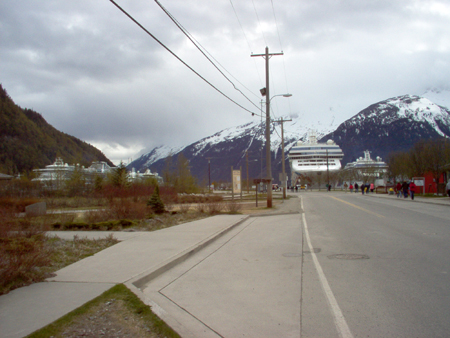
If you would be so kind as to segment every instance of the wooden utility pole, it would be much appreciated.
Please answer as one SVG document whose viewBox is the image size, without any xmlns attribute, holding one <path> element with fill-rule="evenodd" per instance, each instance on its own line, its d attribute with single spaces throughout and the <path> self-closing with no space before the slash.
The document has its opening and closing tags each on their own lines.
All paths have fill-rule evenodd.
<svg viewBox="0 0 450 338">
<path fill-rule="evenodd" d="M 283 52 L 279 53 L 275 53 L 269 54 L 269 49 L 267 46 L 265 49 L 265 54 L 252 54 L 251 57 L 261 56 L 261 57 L 265 58 L 266 82 L 266 87 L 264 93 L 262 91 L 262 95 L 266 97 L 266 149 L 266 162 L 267 178 L 266 178 L 268 186 L 267 189 L 267 208 L 272 208 L 272 179 L 271 160 L 270 137 L 270 109 L 269 74 L 269 60 L 271 56 L 278 55 L 283 55 Z"/>
<path fill-rule="evenodd" d="M 327 192 L 330 191 L 329 180 L 329 162 L 328 149 L 326 150 L 327 168 Z"/>
<path fill-rule="evenodd" d="M 292 121 L 292 119 L 286 120 L 285 121 L 282 117 L 281 120 L 274 121 L 274 122 L 279 123 L 281 123 L 281 134 L 282 142 L 281 140 L 282 146 L 282 178 L 283 196 L 283 200 L 286 199 L 286 191 L 287 187 L 286 185 L 287 183 L 285 169 L 285 161 L 284 142 L 284 122 L 288 122 Z"/>
<path fill-rule="evenodd" d="M 210 193 L 211 183 L 210 167 L 210 161 L 212 158 L 213 157 L 208 157 L 206 158 L 208 161 L 208 174 L 209 180 L 208 193 Z"/>
<path fill-rule="evenodd" d="M 247 194 L 249 194 L 249 178 L 248 163 L 248 151 L 246 151 L 246 165 L 247 181 Z"/>
</svg>

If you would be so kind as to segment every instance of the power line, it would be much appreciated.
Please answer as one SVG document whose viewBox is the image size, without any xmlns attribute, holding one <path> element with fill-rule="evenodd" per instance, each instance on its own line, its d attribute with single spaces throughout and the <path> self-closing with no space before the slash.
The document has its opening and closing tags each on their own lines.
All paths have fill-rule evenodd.
<svg viewBox="0 0 450 338">
<path fill-rule="evenodd" d="M 232 0 L 230 0 L 230 3 L 232 7 L 236 17 L 240 26 L 244 36 L 246 40 L 250 51 L 251 51 L 251 47 L 248 39 L 246 35 L 242 25 L 240 21 L 234 6 L 232 2 Z"/>
<path fill-rule="evenodd" d="M 122 12 L 137 25 L 143 30 L 159 44 L 176 58 L 188 68 L 204 81 L 221 94 L 229 100 L 241 108 L 245 110 L 253 115 L 259 115 L 244 107 L 229 97 L 208 81 L 191 67 L 173 52 L 159 40 L 127 12 L 121 7 L 113 0 L 110 0 L 111 4 L 112 3 Z"/>
<path fill-rule="evenodd" d="M 205 53 L 205 52 L 209 54 L 222 68 L 230 74 L 210 53 L 193 37 L 191 33 L 190 34 L 167 9 L 157 0 L 155 1 L 159 6 L 168 16 L 183 33 L 194 45 L 206 58 L 232 85 L 234 89 L 241 93 L 252 105 L 259 109 L 259 107 L 253 102 L 238 88 L 236 86 L 217 66 Z M 248 90 L 251 92 L 250 90 L 246 88 Z"/>
<path fill-rule="evenodd" d="M 280 48 L 283 52 L 283 48 L 281 38 L 279 31 L 278 25 L 274 8 L 273 1 L 274 0 L 271 0 L 272 10 L 275 21 L 278 37 L 280 45 Z M 281 59 L 283 60 L 283 64 L 285 79 L 286 89 L 288 93 L 290 92 L 288 86 L 287 77 L 286 66 L 284 61 L 284 57 Z M 288 100 L 289 108 L 290 113 L 291 111 L 290 100 L 289 102 Z"/>
<path fill-rule="evenodd" d="M 252 0 L 252 2 L 254 9 L 259 25 L 261 32 L 263 36 L 264 42 L 265 40 L 265 45 L 268 46 L 264 33 L 262 29 L 262 27 L 256 7 L 254 1 L 255 0 Z"/>
<path fill-rule="evenodd" d="M 277 30 L 278 37 L 280 44 L 280 48 L 283 52 L 283 47 L 281 41 L 280 33 L 279 32 L 278 25 L 275 13 L 273 2 L 273 0 L 271 0 L 272 10 L 274 16 L 276 28 Z"/>
<path fill-rule="evenodd" d="M 246 35 L 240 20 L 239 19 L 238 15 L 232 2 L 232 0 L 230 0 L 230 3 L 232 7 L 236 17 L 240 26 L 245 39 L 249 48 L 250 53 L 252 53 L 252 49 L 250 45 L 249 41 Z M 256 69 L 258 76 L 258 77 L 260 81 L 260 85 L 263 86 L 263 83 L 258 68 L 256 64 L 256 60 L 254 60 L 255 69 Z"/>
</svg>

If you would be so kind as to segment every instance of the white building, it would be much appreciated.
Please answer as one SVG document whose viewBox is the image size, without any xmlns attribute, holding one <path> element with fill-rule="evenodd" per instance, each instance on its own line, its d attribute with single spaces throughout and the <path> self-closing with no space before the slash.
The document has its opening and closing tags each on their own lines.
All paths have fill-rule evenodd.
<svg viewBox="0 0 450 338">
<path fill-rule="evenodd" d="M 42 169 L 36 169 L 32 170 L 39 176 L 34 181 L 39 181 L 54 188 L 58 188 L 62 182 L 69 179 L 73 173 L 78 167 L 85 176 L 87 183 L 92 183 L 96 176 L 100 176 L 105 177 L 114 170 L 105 161 L 96 161 L 92 162 L 91 166 L 87 168 L 78 164 L 76 165 L 70 165 L 66 163 L 61 158 L 57 158 L 53 164 L 49 165 Z M 140 180 L 144 180 L 148 178 L 155 178 L 159 184 L 163 184 L 163 180 L 157 173 L 153 173 L 148 169 L 143 173 L 136 172 L 134 167 L 128 176 L 130 181 Z"/>
</svg>

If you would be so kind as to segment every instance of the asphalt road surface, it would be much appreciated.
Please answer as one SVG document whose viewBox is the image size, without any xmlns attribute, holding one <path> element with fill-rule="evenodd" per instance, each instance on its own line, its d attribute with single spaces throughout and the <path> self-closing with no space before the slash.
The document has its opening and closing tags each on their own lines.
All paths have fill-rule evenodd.
<svg viewBox="0 0 450 338">
<path fill-rule="evenodd" d="M 359 194 L 308 193 L 302 195 L 303 215 L 304 250 L 302 276 L 301 337 L 407 337 L 450 337 L 450 208 L 446 206 L 432 205 L 407 201 L 373 198 Z M 308 245 L 308 236 L 311 243 L 312 253 Z"/>
<path fill-rule="evenodd" d="M 154 309 L 184 337 L 433 337 L 450 337 L 450 207 L 390 199 L 383 199 L 357 194 L 330 192 L 302 192 L 296 201 L 299 213 L 250 218 L 212 245 L 152 283 L 145 291 L 154 301 Z"/>
</svg>

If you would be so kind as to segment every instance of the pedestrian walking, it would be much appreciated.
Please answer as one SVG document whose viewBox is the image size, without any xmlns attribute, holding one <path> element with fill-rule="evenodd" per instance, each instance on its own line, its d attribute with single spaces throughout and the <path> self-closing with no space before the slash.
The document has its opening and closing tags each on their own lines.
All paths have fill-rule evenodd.
<svg viewBox="0 0 450 338">
<path fill-rule="evenodd" d="M 350 182 L 350 184 L 349 188 L 350 192 L 353 192 L 353 186 Z"/>
<path fill-rule="evenodd" d="M 446 191 L 448 196 L 450 197 L 450 178 L 446 186 Z"/>
<path fill-rule="evenodd" d="M 408 186 L 407 182 L 404 181 L 402 185 L 402 189 L 404 197 L 405 198 L 409 197 L 408 196 Z"/>
<path fill-rule="evenodd" d="M 359 186 L 357 182 L 356 181 L 354 186 L 355 188 L 355 193 L 359 192 L 358 191 Z"/>
<path fill-rule="evenodd" d="M 374 191 L 374 185 L 372 182 L 370 185 L 370 192 L 373 193 Z"/>
<path fill-rule="evenodd" d="M 364 194 L 365 186 L 364 182 L 361 186 L 361 190 L 363 196 Z"/>
<path fill-rule="evenodd" d="M 397 198 L 399 198 L 401 194 L 402 186 L 402 185 L 399 181 L 396 186 Z"/>
<path fill-rule="evenodd" d="M 416 186 L 414 182 L 415 181 L 411 181 L 411 183 L 409 185 L 409 189 L 411 197 L 411 200 L 414 200 L 414 195 L 416 191 Z"/>
</svg>

